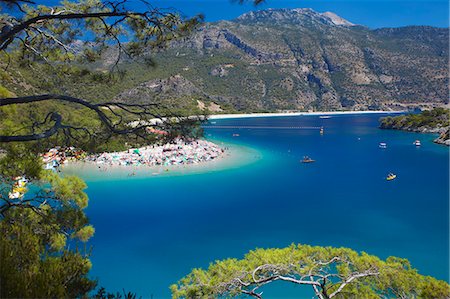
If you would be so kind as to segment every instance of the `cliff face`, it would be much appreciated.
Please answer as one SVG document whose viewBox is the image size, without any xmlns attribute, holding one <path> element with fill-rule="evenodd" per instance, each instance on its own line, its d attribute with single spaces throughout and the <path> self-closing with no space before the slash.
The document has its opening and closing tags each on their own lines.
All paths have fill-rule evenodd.
<svg viewBox="0 0 450 299">
<path fill-rule="evenodd" d="M 146 102 L 151 102 L 159 98 L 167 98 L 182 95 L 190 97 L 195 96 L 200 97 L 204 97 L 206 96 L 200 89 L 196 87 L 189 81 L 179 75 L 175 75 L 166 79 L 155 79 L 140 84 L 134 88 L 123 92 L 117 95 L 115 99 L 119 101 Z"/>
<path fill-rule="evenodd" d="M 205 94 L 229 104 L 240 110 L 320 109 L 324 110 L 343 109 L 353 110 L 364 109 L 402 109 L 415 106 L 423 107 L 438 106 L 448 102 L 448 29 L 435 28 L 423 26 L 373 30 L 353 24 L 332 13 L 318 13 L 309 9 L 271 9 L 245 14 L 234 20 L 207 24 L 189 38 L 172 44 L 168 50 L 154 54 L 156 61 L 160 60 L 160 65 L 171 64 L 176 60 L 178 67 L 170 75 L 180 74 Z M 172 57 L 170 61 L 164 57 Z"/>
</svg>

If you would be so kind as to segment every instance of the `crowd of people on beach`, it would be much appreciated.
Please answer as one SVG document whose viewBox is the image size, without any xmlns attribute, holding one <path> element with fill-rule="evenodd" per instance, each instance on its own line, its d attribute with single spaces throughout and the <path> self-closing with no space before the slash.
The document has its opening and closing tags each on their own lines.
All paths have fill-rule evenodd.
<svg viewBox="0 0 450 299">
<path fill-rule="evenodd" d="M 44 168 L 50 170 L 58 170 L 61 165 L 66 163 L 70 161 L 75 161 L 84 159 L 86 157 L 86 153 L 84 151 L 71 147 L 63 148 L 65 147 L 56 147 L 50 149 L 45 153 L 41 155 L 42 160 L 44 164 Z"/>
<path fill-rule="evenodd" d="M 136 149 L 131 149 L 121 152 L 105 153 L 87 156 L 83 161 L 97 163 L 100 167 L 101 165 L 134 166 L 142 165 L 153 166 L 165 166 L 174 165 L 195 164 L 216 159 L 222 155 L 226 150 L 213 143 L 205 140 L 193 140 L 189 141 L 177 139 L 170 143 L 162 145 L 152 145 Z"/>
<path fill-rule="evenodd" d="M 178 138 L 171 142 L 163 145 L 150 145 L 145 147 L 132 149 L 120 152 L 105 153 L 88 155 L 84 152 L 71 147 L 69 148 L 52 148 L 46 154 L 41 155 L 46 169 L 58 171 L 60 166 L 70 161 L 79 161 L 97 164 L 101 169 L 104 166 L 137 166 L 141 165 L 154 166 L 163 166 L 178 165 L 197 164 L 202 162 L 211 161 L 223 155 L 227 148 L 222 148 L 214 143 L 204 140 L 185 140 Z"/>
</svg>

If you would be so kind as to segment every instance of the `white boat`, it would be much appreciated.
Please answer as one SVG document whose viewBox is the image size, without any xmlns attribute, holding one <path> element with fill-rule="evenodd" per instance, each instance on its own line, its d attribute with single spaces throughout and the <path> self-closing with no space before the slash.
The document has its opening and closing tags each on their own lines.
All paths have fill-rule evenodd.
<svg viewBox="0 0 450 299">
<path fill-rule="evenodd" d="M 387 144 L 383 142 L 382 141 L 379 145 L 379 148 L 386 149 L 387 148 Z"/>
<path fill-rule="evenodd" d="M 416 146 L 421 146 L 421 144 L 420 140 L 415 140 L 415 142 L 413 144 Z"/>
<path fill-rule="evenodd" d="M 389 173 L 387 177 L 386 176 L 386 180 L 390 181 L 396 179 L 397 175 L 392 173 Z"/>
<path fill-rule="evenodd" d="M 325 115 L 323 116 L 319 116 L 320 119 L 328 119 L 332 117 L 330 116 Z"/>
</svg>

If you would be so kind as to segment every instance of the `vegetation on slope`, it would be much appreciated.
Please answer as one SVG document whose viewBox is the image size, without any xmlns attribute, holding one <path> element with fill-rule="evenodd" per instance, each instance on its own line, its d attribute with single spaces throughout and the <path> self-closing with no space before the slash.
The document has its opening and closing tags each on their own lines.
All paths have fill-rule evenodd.
<svg viewBox="0 0 450 299">
<path fill-rule="evenodd" d="M 427 133 L 440 133 L 440 136 L 433 141 L 440 144 L 450 145 L 450 110 L 446 108 L 435 108 L 431 110 L 426 110 L 418 114 L 410 114 L 393 117 L 384 117 L 380 119 L 380 128 L 385 129 L 393 129 Z"/>
<path fill-rule="evenodd" d="M 393 117 L 390 116 L 381 118 L 380 121 L 380 128 L 385 129 L 397 129 L 420 132 L 439 132 L 450 125 L 450 110 L 445 108 L 436 108 L 432 110 L 426 110 L 420 113 L 416 114 L 410 114 Z"/>
<path fill-rule="evenodd" d="M 54 92 L 64 86 L 64 93 L 79 96 L 94 102 L 114 100 L 119 94 L 133 90 L 141 84 L 152 80 L 163 79 L 178 75 L 182 76 L 201 91 L 196 97 L 186 97 L 183 91 L 163 97 L 152 96 L 142 100 L 147 102 L 156 100 L 173 107 L 182 102 L 184 111 L 195 112 L 198 100 L 219 104 L 225 112 L 245 111 L 249 112 L 286 110 L 327 110 L 398 109 L 408 105 L 425 106 L 430 103 L 443 104 L 448 102 L 447 90 L 448 80 L 448 30 L 421 26 L 373 30 L 360 26 L 335 26 L 314 21 L 314 14 L 304 22 L 296 22 L 287 11 L 282 20 L 276 20 L 266 17 L 258 19 L 259 23 L 239 21 L 208 23 L 191 37 L 172 43 L 168 49 L 158 50 L 145 49 L 144 53 L 132 59 L 124 56 L 119 66 L 125 76 L 118 76 L 111 81 L 108 72 L 114 65 L 114 48 L 107 49 L 99 61 L 93 63 L 72 65 L 73 70 L 57 72 L 39 67 L 11 66 L 6 73 L 0 71 L 1 84 L 14 94 L 21 95 L 27 91 Z"/>
</svg>

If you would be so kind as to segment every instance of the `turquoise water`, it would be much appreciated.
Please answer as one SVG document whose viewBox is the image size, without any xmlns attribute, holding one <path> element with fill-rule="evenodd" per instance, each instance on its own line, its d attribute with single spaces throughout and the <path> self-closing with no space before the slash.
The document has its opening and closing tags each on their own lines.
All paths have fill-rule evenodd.
<svg viewBox="0 0 450 299">
<path fill-rule="evenodd" d="M 316 245 L 349 247 L 385 258 L 392 255 L 408 258 L 420 273 L 448 280 L 449 248 L 449 193 L 448 148 L 431 142 L 434 136 L 429 135 L 377 129 L 379 115 L 346 115 L 323 119 L 313 116 L 216 120 L 216 125 L 285 126 L 324 126 L 325 133 L 322 137 L 317 130 L 229 129 L 208 129 L 209 137 L 256 148 L 263 157 L 250 165 L 221 171 L 170 177 L 128 178 L 121 180 L 87 180 L 90 203 L 87 212 L 97 231 L 92 241 L 92 277 L 99 277 L 99 284 L 111 291 L 126 290 L 136 292 L 145 298 L 169 298 L 170 294 L 168 287 L 190 271 L 194 267 L 205 267 L 212 261 L 229 257 L 242 257 L 244 253 L 257 247 L 284 247 L 294 242 Z M 310 297 L 308 287 L 290 287 L 279 283 L 265 290 L 266 298 Z M 318 161 L 312 164 L 298 163 L 305 154 Z M 397 174 L 397 180 L 389 182 L 384 178 L 391 171 Z M 388 148 L 384 150 L 378 148 L 378 142 L 388 142 Z M 415 139 L 422 140 L 422 147 L 417 148 L 412 144 Z M 240 133 L 239 137 L 232 137 L 232 133 Z"/>
</svg>

